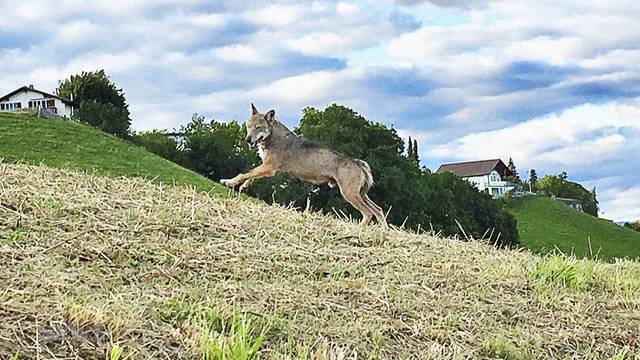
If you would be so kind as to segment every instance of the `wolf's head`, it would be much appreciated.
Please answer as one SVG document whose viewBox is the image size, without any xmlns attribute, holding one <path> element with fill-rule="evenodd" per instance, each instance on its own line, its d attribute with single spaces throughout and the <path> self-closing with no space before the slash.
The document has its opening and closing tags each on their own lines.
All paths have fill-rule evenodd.
<svg viewBox="0 0 640 360">
<path fill-rule="evenodd" d="M 251 146 L 256 146 L 268 138 L 271 134 L 275 120 L 275 111 L 271 110 L 264 114 L 259 113 L 253 104 L 251 104 L 251 115 L 246 124 L 247 131 L 246 142 Z"/>
</svg>

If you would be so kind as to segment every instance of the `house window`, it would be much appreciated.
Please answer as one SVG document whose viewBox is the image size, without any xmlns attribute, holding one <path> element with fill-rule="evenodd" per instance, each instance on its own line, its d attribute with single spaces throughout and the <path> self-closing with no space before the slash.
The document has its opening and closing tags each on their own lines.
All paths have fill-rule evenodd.
<svg viewBox="0 0 640 360">
<path fill-rule="evenodd" d="M 10 110 L 21 109 L 21 104 L 20 102 L 16 102 L 14 103 L 10 103 L 0 104 L 0 110 Z"/>
<path fill-rule="evenodd" d="M 495 196 L 498 196 L 499 194 L 498 188 L 491 188 L 491 194 Z"/>
</svg>

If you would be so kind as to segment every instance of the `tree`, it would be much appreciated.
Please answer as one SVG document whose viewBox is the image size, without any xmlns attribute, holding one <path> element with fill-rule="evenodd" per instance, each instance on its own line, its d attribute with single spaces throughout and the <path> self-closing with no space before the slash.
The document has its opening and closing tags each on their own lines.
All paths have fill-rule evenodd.
<svg viewBox="0 0 640 360">
<path fill-rule="evenodd" d="M 624 227 L 640 232 L 640 219 L 633 222 L 626 222 L 624 223 Z"/>
<path fill-rule="evenodd" d="M 512 176 L 505 177 L 505 180 L 513 182 L 513 183 L 521 185 L 522 183 L 517 171 L 516 166 L 512 158 L 510 156 L 507 166 L 513 174 Z"/>
<path fill-rule="evenodd" d="M 110 81 L 104 70 L 90 72 L 83 72 L 79 75 L 73 75 L 68 79 L 64 80 L 56 90 L 59 95 L 73 100 L 76 104 L 75 118 L 92 125 L 106 132 L 122 138 L 127 138 L 130 134 L 130 115 L 123 91 Z"/>
<path fill-rule="evenodd" d="M 152 130 L 154 131 L 141 132 L 133 135 L 131 141 L 135 144 L 143 147 L 147 150 L 168 160 L 178 164 L 184 164 L 184 153 L 181 149 L 181 146 L 175 138 L 170 136 L 164 131 Z"/>
<path fill-rule="evenodd" d="M 590 193 L 590 196 L 583 195 L 583 197 L 587 199 L 590 207 L 589 209 L 590 213 L 591 214 L 597 217 L 598 216 L 599 206 L 598 208 L 599 203 L 597 199 L 596 191 L 596 187 L 594 186 Z"/>
<path fill-rule="evenodd" d="M 130 136 L 129 131 L 130 122 L 128 116 L 128 111 L 108 103 L 102 103 L 91 101 L 89 102 L 82 102 L 76 109 L 74 114 L 75 118 L 80 119 L 84 122 L 109 134 L 122 138 L 127 138 Z"/>
<path fill-rule="evenodd" d="M 408 159 L 412 162 L 418 167 L 419 165 L 418 145 L 416 139 L 413 139 L 409 136 L 407 144 L 408 149 L 407 150 L 407 159 Z"/>
<path fill-rule="evenodd" d="M 582 185 L 567 180 L 567 172 L 562 172 L 556 176 L 550 175 L 545 175 L 537 184 L 537 188 L 543 195 L 575 199 L 580 200 L 582 204 L 583 211 L 586 213 L 597 217 L 598 209 L 598 203 L 594 188 L 592 191 L 586 190 Z"/>
<path fill-rule="evenodd" d="M 531 189 L 531 191 L 535 192 L 537 188 L 538 179 L 537 174 L 535 169 L 531 169 L 529 172 L 529 182 Z"/>
<path fill-rule="evenodd" d="M 185 166 L 209 178 L 217 181 L 222 178 L 230 178 L 248 169 L 257 163 L 257 155 L 255 151 L 249 148 L 244 140 L 246 135 L 246 128 L 234 120 L 226 123 L 213 120 L 207 122 L 204 117 L 194 114 L 190 123 L 179 130 L 184 139 L 184 158 L 183 162 Z"/>
<path fill-rule="evenodd" d="M 512 158 L 510 156 L 507 167 L 510 169 L 512 173 L 516 174 L 516 168 Z"/>
</svg>

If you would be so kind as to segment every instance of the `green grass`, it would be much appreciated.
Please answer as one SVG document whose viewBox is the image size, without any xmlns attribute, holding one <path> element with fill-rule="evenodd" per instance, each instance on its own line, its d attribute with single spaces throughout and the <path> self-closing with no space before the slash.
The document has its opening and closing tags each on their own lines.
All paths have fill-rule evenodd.
<svg viewBox="0 0 640 360">
<path fill-rule="evenodd" d="M 493 359 L 516 360 L 525 360 L 533 358 L 528 356 L 524 351 L 515 347 L 511 341 L 502 335 L 496 335 L 488 338 L 485 342 L 484 347 L 484 353 L 488 356 Z"/>
<path fill-rule="evenodd" d="M 197 190 L 225 194 L 229 193 L 222 186 L 192 171 L 188 170 L 151 153 L 142 148 L 126 142 L 81 123 L 38 118 L 12 113 L 0 113 L 0 159 L 6 162 L 32 164 L 43 164 L 50 167 L 84 171 L 110 177 L 140 177 L 147 178 L 159 183 L 194 186 Z"/>
<path fill-rule="evenodd" d="M 597 258 L 609 261 L 615 258 L 640 258 L 640 233 L 619 226 L 609 221 L 597 218 L 572 209 L 545 196 L 510 199 L 510 209 L 517 219 L 521 245 L 526 248 L 542 253 L 551 252 L 557 249 L 563 253 L 581 258 Z"/>
</svg>

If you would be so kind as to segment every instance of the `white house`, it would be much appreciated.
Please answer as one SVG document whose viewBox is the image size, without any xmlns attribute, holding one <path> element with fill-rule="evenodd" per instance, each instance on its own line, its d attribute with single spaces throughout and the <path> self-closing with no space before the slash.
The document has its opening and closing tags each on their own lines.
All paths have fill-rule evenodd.
<svg viewBox="0 0 640 360">
<path fill-rule="evenodd" d="M 0 111 L 16 111 L 22 109 L 33 109 L 37 111 L 44 110 L 67 118 L 71 118 L 73 114 L 73 103 L 71 100 L 36 89 L 31 85 L 21 87 L 5 95 L 0 98 Z"/>
<path fill-rule="evenodd" d="M 512 171 L 499 159 L 493 159 L 489 160 L 473 161 L 456 163 L 444 164 L 439 167 L 438 172 L 449 171 L 463 178 L 475 186 L 482 191 L 486 191 L 494 197 L 498 197 L 503 195 L 515 188 L 514 184 L 507 181 L 503 181 L 503 177 L 513 176 Z"/>
</svg>

